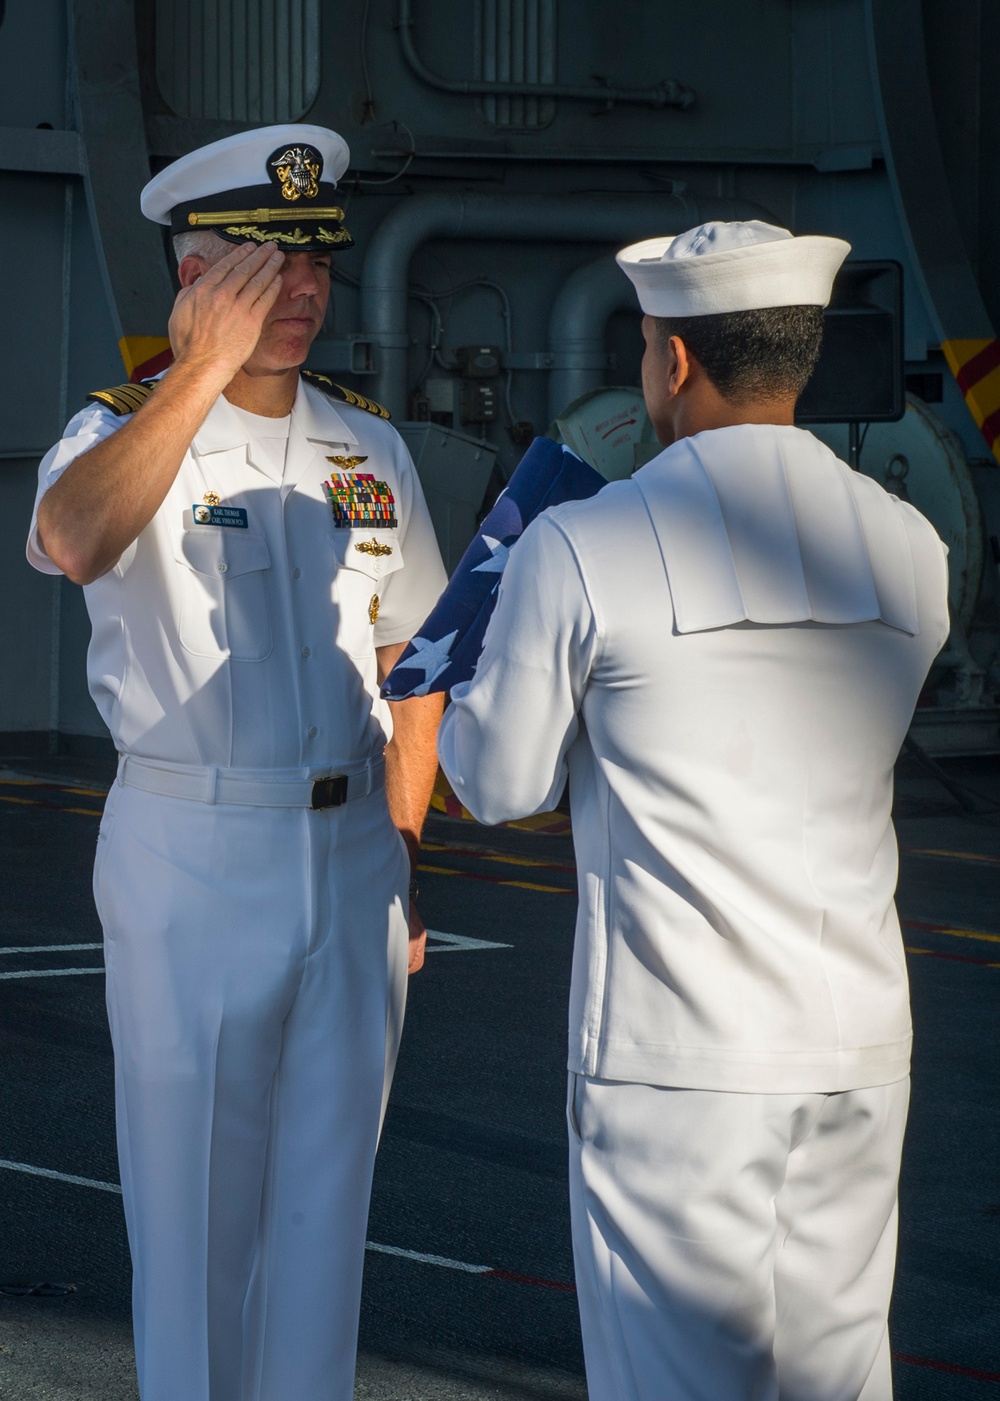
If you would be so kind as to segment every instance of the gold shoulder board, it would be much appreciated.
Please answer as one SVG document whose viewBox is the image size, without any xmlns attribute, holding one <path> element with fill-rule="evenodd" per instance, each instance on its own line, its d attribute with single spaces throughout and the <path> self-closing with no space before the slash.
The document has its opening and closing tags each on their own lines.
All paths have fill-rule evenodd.
<svg viewBox="0 0 1000 1401">
<path fill-rule="evenodd" d="M 336 384 L 328 377 L 313 371 L 303 370 L 302 375 L 311 383 L 337 401 L 363 409 L 386 420 L 391 418 L 389 411 L 379 403 L 356 392 Z"/>
<path fill-rule="evenodd" d="M 125 416 L 135 412 L 144 405 L 153 391 L 155 385 L 144 383 L 126 383 L 106 389 L 94 391 L 87 395 L 87 400 L 99 402 L 108 407 L 118 416 Z"/>
</svg>

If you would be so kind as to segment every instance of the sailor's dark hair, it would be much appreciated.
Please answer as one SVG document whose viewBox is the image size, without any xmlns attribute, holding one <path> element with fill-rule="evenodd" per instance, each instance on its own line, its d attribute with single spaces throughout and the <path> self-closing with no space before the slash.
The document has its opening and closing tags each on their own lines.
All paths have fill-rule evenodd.
<svg viewBox="0 0 1000 1401">
<path fill-rule="evenodd" d="M 653 318 L 657 340 L 663 346 L 676 335 L 701 365 L 713 385 L 723 397 L 735 403 L 782 398 L 793 395 L 797 400 L 813 372 L 819 355 L 823 329 L 823 308 L 816 305 L 769 308 L 692 317 Z"/>
</svg>

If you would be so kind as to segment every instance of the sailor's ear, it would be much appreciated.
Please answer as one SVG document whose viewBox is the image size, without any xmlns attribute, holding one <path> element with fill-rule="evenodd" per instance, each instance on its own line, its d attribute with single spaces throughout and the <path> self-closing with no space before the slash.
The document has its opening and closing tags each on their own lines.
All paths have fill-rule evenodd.
<svg viewBox="0 0 1000 1401">
<path fill-rule="evenodd" d="M 689 380 L 692 367 L 692 358 L 683 340 L 678 336 L 671 336 L 668 343 L 668 350 L 669 354 L 667 383 L 668 391 L 672 396 L 677 394 Z"/>
</svg>

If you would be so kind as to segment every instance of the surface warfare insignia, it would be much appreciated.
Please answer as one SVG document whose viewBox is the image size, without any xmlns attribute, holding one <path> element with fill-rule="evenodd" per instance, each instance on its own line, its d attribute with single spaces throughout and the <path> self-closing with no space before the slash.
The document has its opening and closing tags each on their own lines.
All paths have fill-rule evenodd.
<svg viewBox="0 0 1000 1401">
<path fill-rule="evenodd" d="M 327 457 L 326 460 L 335 466 L 343 468 L 348 471 L 353 471 L 354 469 L 368 460 L 367 456 L 343 455 L 336 454 Z"/>
<path fill-rule="evenodd" d="M 373 594 L 369 605 L 368 614 L 371 625 L 374 626 L 379 615 L 380 607 L 380 599 L 378 594 Z"/>
<path fill-rule="evenodd" d="M 367 528 L 397 528 L 394 497 L 387 483 L 376 479 L 372 474 L 333 473 L 323 487 L 332 508 L 335 527 L 348 529 Z"/>
<path fill-rule="evenodd" d="M 359 552 L 376 558 L 390 556 L 393 552 L 393 546 L 382 543 L 374 539 L 358 543 L 354 547 Z"/>
<path fill-rule="evenodd" d="M 293 202 L 302 198 L 315 199 L 319 193 L 319 182 L 323 168 L 323 158 L 315 148 L 304 145 L 279 148 L 268 158 L 268 168 L 277 178 L 283 199 Z"/>
</svg>

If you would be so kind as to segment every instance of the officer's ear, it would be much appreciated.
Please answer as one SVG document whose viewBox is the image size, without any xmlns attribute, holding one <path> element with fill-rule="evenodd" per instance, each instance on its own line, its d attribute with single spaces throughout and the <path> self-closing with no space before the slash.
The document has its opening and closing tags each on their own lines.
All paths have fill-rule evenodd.
<svg viewBox="0 0 1000 1401">
<path fill-rule="evenodd" d="M 211 265 L 206 259 L 194 254 L 189 254 L 180 260 L 178 267 L 178 280 L 182 288 L 190 287 L 206 272 Z"/>
</svg>

